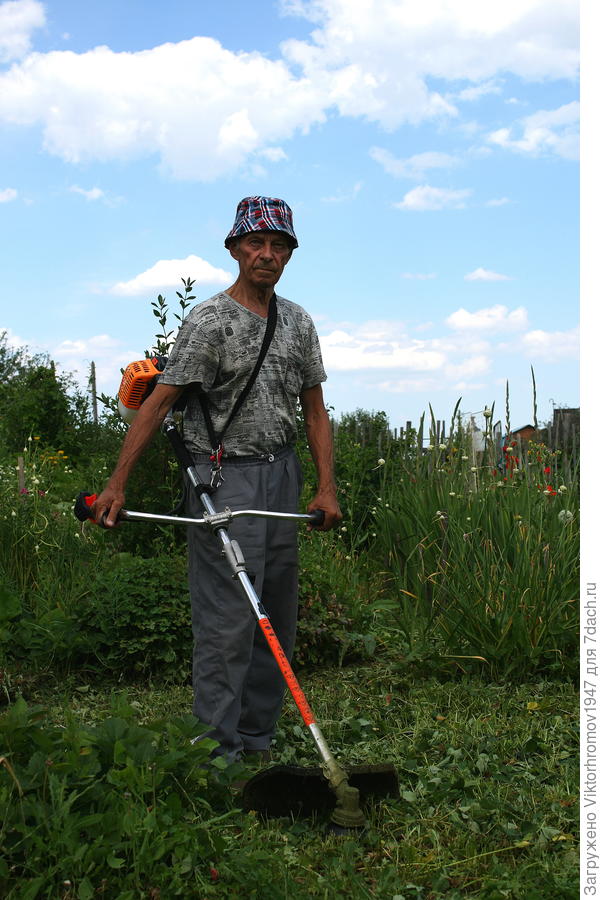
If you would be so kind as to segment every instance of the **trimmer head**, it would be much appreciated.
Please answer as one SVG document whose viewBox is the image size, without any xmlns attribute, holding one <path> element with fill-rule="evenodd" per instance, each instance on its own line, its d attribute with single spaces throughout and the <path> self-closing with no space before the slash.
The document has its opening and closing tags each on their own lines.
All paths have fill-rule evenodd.
<svg viewBox="0 0 600 900">
<path fill-rule="evenodd" d="M 254 810 L 264 817 L 309 816 L 315 813 L 333 814 L 336 807 L 336 798 L 328 781 L 319 767 L 308 768 L 285 765 L 276 765 L 261 770 L 246 783 L 242 792 L 242 805 L 245 810 Z M 362 798 L 372 796 L 379 798 L 399 795 L 398 778 L 395 767 L 389 764 L 344 767 L 350 787 L 357 788 Z"/>
</svg>

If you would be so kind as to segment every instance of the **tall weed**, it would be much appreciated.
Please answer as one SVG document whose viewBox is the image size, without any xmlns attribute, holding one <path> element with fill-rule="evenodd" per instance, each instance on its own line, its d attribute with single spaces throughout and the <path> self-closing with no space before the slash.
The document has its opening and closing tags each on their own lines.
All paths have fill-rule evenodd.
<svg viewBox="0 0 600 900">
<path fill-rule="evenodd" d="M 527 461 L 517 458 L 514 447 L 505 445 L 499 463 L 490 458 L 489 450 L 475 455 L 468 434 L 458 432 L 452 444 L 433 443 L 413 470 L 401 465 L 398 477 L 388 477 L 385 503 L 377 504 L 375 517 L 379 558 L 389 573 L 391 596 L 382 604 L 393 610 L 397 628 L 412 653 L 431 653 L 454 658 L 457 665 L 465 667 L 469 656 L 493 677 L 521 677 L 527 672 L 542 670 L 573 671 L 576 653 L 578 529 L 576 484 L 558 484 L 561 473 L 557 456 L 540 444 L 531 445 Z"/>
</svg>

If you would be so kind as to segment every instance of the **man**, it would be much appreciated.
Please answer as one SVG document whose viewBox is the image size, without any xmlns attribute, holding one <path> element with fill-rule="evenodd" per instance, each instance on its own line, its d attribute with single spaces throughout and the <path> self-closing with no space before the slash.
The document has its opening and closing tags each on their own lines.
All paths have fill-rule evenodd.
<svg viewBox="0 0 600 900">
<path fill-rule="evenodd" d="M 326 379 L 314 324 L 302 307 L 276 295 L 277 323 L 268 351 L 250 392 L 222 438 L 222 457 L 215 450 L 200 399 L 201 388 L 214 434 L 221 434 L 236 399 L 250 378 L 261 349 L 274 290 L 297 245 L 291 210 L 281 199 L 250 196 L 239 203 L 233 227 L 224 244 L 239 266 L 239 276 L 231 287 L 195 307 L 185 319 L 159 383 L 142 406 L 125 439 L 117 466 L 91 511 L 97 520 L 107 511 L 106 525 L 112 527 L 123 504 L 127 479 L 146 446 L 184 390 L 188 387 L 183 436 L 204 482 L 209 483 L 215 468 L 209 457 L 219 455 L 222 468 L 213 500 L 216 510 L 246 508 L 296 512 L 301 488 L 301 471 L 293 447 L 296 437 L 296 404 L 300 398 L 310 451 L 317 471 L 318 489 L 307 510 L 323 509 L 326 518 L 318 530 L 328 530 L 341 520 L 334 479 L 332 435 L 320 384 Z M 245 597 L 221 556 L 219 544 L 211 534 L 192 526 L 188 530 L 189 581 L 192 605 L 194 714 L 210 728 L 207 734 L 219 742 L 218 752 L 234 760 L 245 752 L 267 756 L 283 700 L 284 683 Z M 297 527 L 293 522 L 241 517 L 230 525 L 230 535 L 239 542 L 258 593 L 288 658 L 293 653 L 297 613 L 298 571 Z M 193 491 L 186 484 L 186 515 L 199 517 L 204 513 Z"/>
</svg>

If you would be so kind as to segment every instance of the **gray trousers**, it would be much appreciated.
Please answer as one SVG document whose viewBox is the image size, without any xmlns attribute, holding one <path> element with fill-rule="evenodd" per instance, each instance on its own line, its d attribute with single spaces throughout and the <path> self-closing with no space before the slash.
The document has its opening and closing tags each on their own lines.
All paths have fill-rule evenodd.
<svg viewBox="0 0 600 900">
<path fill-rule="evenodd" d="M 242 751 L 255 752 L 269 747 L 282 706 L 285 684 L 261 631 L 246 595 L 221 554 L 221 542 L 209 530 L 188 526 L 189 578 L 194 645 L 193 658 L 194 715 L 210 729 L 205 733 L 220 743 L 216 752 L 235 759 Z M 287 657 L 291 660 L 295 641 L 298 599 L 298 570 L 297 523 L 241 516 L 230 524 L 229 533 L 240 545 L 248 571 L 255 578 L 254 587 L 264 606 Z M 302 480 L 301 468 L 293 448 L 284 448 L 271 463 L 266 459 L 245 459 L 223 463 L 224 482 L 211 497 L 217 510 L 261 509 L 297 513 Z M 186 483 L 186 515 L 200 517 L 203 512 L 200 502 Z M 210 477 L 210 465 L 196 459 L 199 476 L 206 482 Z"/>
</svg>

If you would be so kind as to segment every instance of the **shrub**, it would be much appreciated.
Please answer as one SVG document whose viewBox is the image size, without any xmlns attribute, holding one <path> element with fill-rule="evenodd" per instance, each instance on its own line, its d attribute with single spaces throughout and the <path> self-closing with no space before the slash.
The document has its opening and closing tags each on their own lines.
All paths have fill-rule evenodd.
<svg viewBox="0 0 600 900">
<path fill-rule="evenodd" d="M 300 577 L 298 633 L 294 660 L 298 666 L 338 665 L 372 655 L 375 647 L 373 603 L 378 593 L 378 582 L 376 578 L 369 579 L 364 567 L 364 562 L 357 558 L 352 560 L 346 555 L 343 543 L 335 533 L 300 534 Z"/>
<path fill-rule="evenodd" d="M 144 675 L 156 673 L 173 677 L 187 678 L 191 669 L 192 642 L 186 560 L 181 556 L 158 556 L 152 559 L 137 558 L 127 554 L 119 554 L 111 564 L 98 572 L 90 585 L 89 593 L 78 610 L 79 625 L 89 636 L 90 649 L 101 667 L 119 676 Z"/>
<path fill-rule="evenodd" d="M 211 763 L 210 754 L 216 743 L 206 738 L 191 744 L 191 738 L 202 732 L 194 716 L 142 724 L 136 721 L 134 711 L 122 698 L 114 699 L 112 715 L 92 728 L 69 722 L 66 727 L 49 726 L 40 707 L 29 707 L 20 699 L 0 718 L 0 739 L 4 752 L 0 767 L 0 807 L 4 810 L 1 835 L 0 892 L 3 897 L 75 897 L 86 900 L 98 895 L 122 897 L 159 896 L 161 888 L 170 896 L 194 894 L 210 885 L 210 865 L 222 850 L 221 823 L 237 812 L 229 808 L 226 786 L 237 767 L 229 767 L 221 760 Z"/>
</svg>

